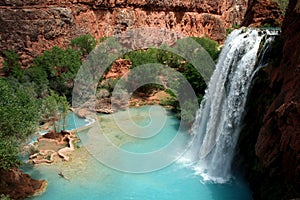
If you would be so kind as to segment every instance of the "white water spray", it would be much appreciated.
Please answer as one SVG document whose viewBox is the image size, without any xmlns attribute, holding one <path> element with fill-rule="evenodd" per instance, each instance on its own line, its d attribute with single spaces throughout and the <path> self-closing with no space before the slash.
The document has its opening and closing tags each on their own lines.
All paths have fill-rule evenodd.
<svg viewBox="0 0 300 200">
<path fill-rule="evenodd" d="M 255 70 L 255 66 L 262 65 L 258 60 L 259 50 L 261 50 L 260 57 L 264 57 L 265 50 L 271 42 L 271 38 L 278 34 L 278 30 L 272 31 L 253 29 L 249 29 L 243 28 L 232 32 L 227 39 L 220 55 L 219 61 L 208 85 L 208 88 L 204 97 L 192 128 L 192 133 L 196 135 L 191 148 L 192 160 L 197 163 L 194 165 L 196 172 L 202 175 L 204 179 L 212 180 L 218 182 L 227 182 L 231 177 L 231 164 L 234 154 L 236 145 L 239 135 L 242 120 L 245 109 L 245 105 L 248 93 Z"/>
</svg>

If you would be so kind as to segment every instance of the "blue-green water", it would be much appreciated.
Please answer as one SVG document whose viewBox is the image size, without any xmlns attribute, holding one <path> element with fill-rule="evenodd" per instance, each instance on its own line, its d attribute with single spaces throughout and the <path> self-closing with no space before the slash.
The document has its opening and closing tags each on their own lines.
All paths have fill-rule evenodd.
<svg viewBox="0 0 300 200">
<path fill-rule="evenodd" d="M 82 127 L 87 125 L 91 123 L 93 121 L 81 118 L 80 118 L 75 114 L 71 112 L 67 115 L 65 123 L 65 129 L 68 130 L 73 130 L 79 127 Z M 41 130 L 40 132 L 39 130 L 39 134 L 35 134 L 30 137 L 30 142 L 28 143 L 32 144 L 37 141 L 38 137 L 47 133 L 49 131 L 47 130 Z M 64 128 L 61 126 L 60 130 L 61 128 L 61 130 Z M 61 123 L 62 125 L 62 120 L 61 119 Z"/>
<path fill-rule="evenodd" d="M 200 176 L 196 175 L 192 165 L 187 165 L 178 161 L 164 168 L 150 173 L 138 174 L 134 174 L 126 173 L 114 170 L 102 164 L 89 154 L 88 150 L 83 146 L 72 153 L 70 162 L 59 162 L 50 166 L 46 165 L 28 166 L 23 167 L 24 171 L 37 179 L 46 179 L 48 183 L 47 191 L 43 195 L 31 198 L 44 200 L 51 199 L 78 200 L 80 199 L 103 200 L 182 200 L 186 199 L 193 200 L 244 200 L 251 199 L 251 194 L 246 183 L 242 179 L 236 178 L 229 183 L 223 184 L 219 184 L 204 182 Z M 178 128 L 179 122 L 174 116 L 167 112 L 166 115 L 166 122 L 164 126 L 157 135 L 146 139 L 131 139 L 126 138 L 121 144 L 123 149 L 133 152 L 145 152 L 152 151 L 165 145 L 174 138 Z M 99 117 L 102 122 L 102 126 L 106 134 L 111 134 L 119 137 L 113 137 L 118 139 L 123 137 L 115 124 L 111 122 L 113 120 L 112 115 L 104 115 Z M 136 109 L 131 109 L 132 112 L 139 115 L 133 120 L 140 125 L 146 124 L 151 121 L 147 116 L 150 107 L 147 106 Z M 179 138 L 188 142 L 190 136 L 184 131 L 178 131 Z M 88 135 L 84 131 L 78 134 L 83 139 L 87 139 Z M 61 178 L 57 173 L 63 172 L 67 179 Z"/>
</svg>

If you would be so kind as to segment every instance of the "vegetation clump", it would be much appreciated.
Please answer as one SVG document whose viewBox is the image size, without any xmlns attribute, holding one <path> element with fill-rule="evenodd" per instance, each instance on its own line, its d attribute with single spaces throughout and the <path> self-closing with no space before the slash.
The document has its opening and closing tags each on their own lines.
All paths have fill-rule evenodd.
<svg viewBox="0 0 300 200">
<path fill-rule="evenodd" d="M 3 65 L 4 67 L 5 77 L 0 78 L 0 143 L 0 169 L 8 169 L 19 166 L 20 162 L 18 159 L 20 145 L 35 131 L 38 126 L 46 121 L 51 121 L 53 125 L 53 131 L 57 132 L 65 128 L 66 115 L 69 109 L 72 96 L 73 83 L 78 70 L 86 56 L 95 48 L 97 41 L 90 35 L 86 35 L 72 39 L 70 47 L 63 49 L 56 46 L 33 59 L 33 63 L 28 69 L 23 69 L 21 66 L 19 55 L 13 50 L 3 52 L 5 57 Z M 132 63 L 131 69 L 149 63 L 157 63 L 165 67 L 171 68 L 183 74 L 189 82 L 197 95 L 198 102 L 189 102 L 188 98 L 184 103 L 186 108 L 195 103 L 199 103 L 202 99 L 206 85 L 200 73 L 195 69 L 193 65 L 181 57 L 167 50 L 150 48 L 145 50 L 132 51 L 124 55 L 124 59 L 129 59 Z M 192 122 L 195 114 L 185 110 L 181 110 L 178 99 L 185 99 L 184 93 L 179 96 L 169 88 L 178 88 L 183 83 L 178 82 L 174 82 L 169 85 L 148 84 L 138 89 L 141 92 L 148 92 L 152 90 L 163 90 L 169 94 L 169 98 L 160 103 L 164 105 L 172 105 L 175 112 L 185 121 Z M 217 43 L 207 38 L 192 38 L 205 48 L 214 60 L 217 60 L 219 51 Z M 107 85 L 107 91 L 111 93 L 118 79 L 106 81 Z M 151 67 L 143 70 L 157 78 Z M 62 127 L 55 122 L 63 120 Z M 143 75 L 137 78 L 143 78 Z"/>
<path fill-rule="evenodd" d="M 32 94 L 31 88 L 25 87 L 20 84 L 8 79 L 0 78 L 0 92 L 1 96 L 0 101 L 0 139 L 0 169 L 6 169 L 6 170 L 19 165 L 18 156 L 18 147 L 27 137 L 33 133 L 37 126 L 40 118 L 40 101 L 35 99 L 31 94 Z"/>
<path fill-rule="evenodd" d="M 195 67 L 190 63 L 180 56 L 162 47 L 163 48 L 158 49 L 154 48 L 150 48 L 145 50 L 139 50 L 130 52 L 125 55 L 124 58 L 130 60 L 132 64 L 131 68 L 144 65 L 147 63 L 155 63 L 160 64 L 166 67 L 169 67 L 183 74 L 183 75 L 192 87 L 197 97 L 198 102 L 191 102 L 194 100 L 188 99 L 188 94 L 183 90 L 178 94 L 169 88 L 177 89 L 181 88 L 185 83 L 176 81 L 164 86 L 156 84 L 147 84 L 139 88 L 138 87 L 138 92 L 146 93 L 145 92 L 153 93 L 152 90 L 165 90 L 165 92 L 169 94 L 169 98 L 165 99 L 161 101 L 161 105 L 170 105 L 173 107 L 173 111 L 178 114 L 177 116 L 188 123 L 192 123 L 194 119 L 195 113 L 191 112 L 192 108 L 191 106 L 196 104 L 197 105 L 201 102 L 206 88 L 206 84 L 203 77 Z M 220 51 L 218 43 L 206 37 L 198 38 L 193 36 L 192 39 L 202 46 L 208 53 L 215 62 L 217 61 Z M 151 71 L 151 67 L 145 67 L 143 73 L 151 76 L 155 76 L 155 72 Z M 135 80 L 143 79 L 143 76 L 138 75 Z M 178 42 L 179 46 L 180 44 L 186 45 L 184 40 Z M 182 99 L 184 103 L 180 106 L 178 99 Z M 178 80 L 179 79 L 173 76 L 174 80 Z M 188 109 L 182 110 L 181 107 L 184 107 Z M 153 77 L 153 81 L 154 80 L 159 77 Z M 169 75 L 164 75 L 170 79 Z"/>
</svg>

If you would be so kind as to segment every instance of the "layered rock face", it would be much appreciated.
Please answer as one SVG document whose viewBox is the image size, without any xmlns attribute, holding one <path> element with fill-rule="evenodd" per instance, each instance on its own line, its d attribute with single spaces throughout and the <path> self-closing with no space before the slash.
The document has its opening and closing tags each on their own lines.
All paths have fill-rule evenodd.
<svg viewBox="0 0 300 200">
<path fill-rule="evenodd" d="M 0 0 L 0 52 L 6 49 L 15 49 L 21 57 L 23 66 L 27 66 L 30 62 L 32 58 L 40 54 L 45 50 L 54 46 L 65 47 L 69 44 L 71 39 L 79 35 L 90 33 L 97 38 L 113 35 L 129 29 L 144 27 L 153 27 L 170 29 L 189 36 L 202 36 L 206 35 L 218 41 L 223 41 L 226 36 L 226 28 L 230 28 L 234 24 L 241 24 L 249 4 L 248 0 L 241 0 L 237 1 L 231 0 L 182 0 L 178 1 L 164 0 L 101 0 L 29 0 L 25 1 L 19 0 Z M 261 14 L 260 18 L 267 18 L 266 14 Z"/>
<path fill-rule="evenodd" d="M 246 119 L 246 128 L 242 132 L 239 149 L 246 158 L 245 167 L 246 165 L 248 179 L 253 190 L 255 199 L 268 199 L 272 200 L 281 199 L 293 199 L 300 198 L 300 93 L 300 47 L 299 43 L 300 39 L 300 0 L 290 0 L 282 28 L 281 40 L 277 41 L 274 46 L 275 51 L 272 56 L 273 60 L 270 65 L 259 74 L 251 92 L 249 102 L 249 110 Z"/>
</svg>

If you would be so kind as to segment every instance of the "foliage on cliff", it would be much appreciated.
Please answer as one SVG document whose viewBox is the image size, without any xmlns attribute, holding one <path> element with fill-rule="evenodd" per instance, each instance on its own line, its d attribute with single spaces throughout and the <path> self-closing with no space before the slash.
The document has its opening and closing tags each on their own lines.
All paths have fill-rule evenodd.
<svg viewBox="0 0 300 200">
<path fill-rule="evenodd" d="M 69 110 L 69 104 L 65 95 L 61 96 L 60 96 L 56 93 L 54 91 L 50 90 L 50 95 L 49 95 L 43 99 L 42 107 L 43 113 L 43 117 L 46 119 L 51 121 L 53 125 L 53 131 L 58 132 L 62 129 L 63 130 L 65 130 L 65 127 L 67 114 Z M 56 121 L 60 122 L 62 119 L 62 127 L 60 127 L 60 123 L 56 123 Z"/>
<path fill-rule="evenodd" d="M 46 51 L 41 55 L 35 58 L 33 66 L 27 69 L 22 69 L 20 63 L 18 54 L 14 50 L 4 51 L 5 58 L 4 63 L 4 68 L 7 78 L 0 78 L 0 139 L 0 169 L 9 169 L 19 165 L 18 154 L 18 149 L 21 143 L 30 135 L 34 132 L 38 125 L 38 122 L 49 119 L 53 120 L 54 130 L 61 128 L 55 126 L 57 118 L 65 121 L 69 106 L 65 93 L 71 99 L 72 82 L 81 64 L 81 53 L 82 49 L 76 50 L 69 48 L 65 50 L 53 46 L 52 50 Z M 81 46 L 83 49 L 89 46 Z M 78 41 L 85 41 L 85 39 Z M 64 123 L 62 128 L 64 129 Z"/>
<path fill-rule="evenodd" d="M 18 54 L 13 50 L 7 51 L 9 50 L 6 50 L 3 52 L 4 56 L 3 69 L 6 75 L 12 76 L 13 77 L 19 80 L 23 78 L 24 72 L 21 68 L 20 58 Z"/>
<path fill-rule="evenodd" d="M 72 48 L 77 50 L 82 54 L 80 55 L 85 56 L 87 55 L 95 48 L 97 44 L 97 40 L 91 35 L 90 34 L 86 34 L 75 38 L 71 40 L 71 44 Z"/>
<path fill-rule="evenodd" d="M 58 47 L 54 47 L 50 50 L 45 52 L 41 55 L 35 58 L 33 61 L 34 63 L 32 67 L 40 69 L 40 73 L 45 74 L 46 72 L 49 88 L 55 91 L 61 95 L 65 94 L 69 98 L 71 97 L 71 93 L 73 85 L 72 82 L 76 75 L 77 71 L 81 65 L 81 56 L 79 52 L 72 49 L 68 48 L 64 50 Z"/>
<path fill-rule="evenodd" d="M 18 148 L 19 144 L 35 130 L 38 124 L 38 120 L 40 119 L 39 110 L 39 102 L 32 96 L 32 92 L 30 88 L 21 85 L 17 83 L 13 80 L 9 80 L 2 78 L 0 80 L 0 92 L 1 96 L 0 101 L 0 163 L 0 169 L 8 169 L 18 165 Z"/>
<path fill-rule="evenodd" d="M 20 56 L 13 50 L 3 52 L 5 60 L 3 61 L 5 75 L 8 77 L 12 77 L 23 84 L 31 85 L 38 97 L 43 98 L 49 94 L 49 90 L 53 90 L 60 95 L 65 95 L 69 101 L 70 100 L 73 86 L 73 82 L 78 70 L 82 63 L 82 59 L 94 48 L 97 42 L 91 35 L 84 35 L 74 38 L 71 42 L 70 47 L 63 49 L 56 46 L 40 55 L 33 59 L 33 64 L 29 68 L 23 69 L 21 67 L 20 60 Z"/>
<path fill-rule="evenodd" d="M 1 100 L 0 105 L 0 119 L 1 140 L 0 145 L 1 149 L 0 154 L 1 159 L 0 168 L 8 169 L 18 165 L 18 147 L 22 141 L 32 133 L 37 126 L 38 121 L 43 118 L 51 119 L 55 130 L 59 130 L 55 122 L 61 116 L 64 120 L 69 107 L 66 97 L 71 98 L 72 84 L 78 70 L 81 64 L 81 59 L 95 47 L 96 40 L 89 35 L 85 36 L 81 36 L 72 40 L 72 44 L 73 48 L 62 49 L 54 46 L 51 50 L 46 51 L 41 55 L 35 58 L 31 67 L 27 69 L 21 69 L 18 54 L 14 51 L 5 51 L 6 58 L 4 64 L 6 72 L 8 77 L 0 79 Z M 198 96 L 199 103 L 201 101 L 206 85 L 198 71 L 189 63 L 179 56 L 164 50 L 152 49 L 131 52 L 124 56 L 132 61 L 132 68 L 141 65 L 149 63 L 158 63 L 173 68 L 182 73 L 190 83 Z M 172 104 L 177 112 L 181 112 L 181 116 L 184 120 L 192 122 L 194 114 L 187 111 L 180 110 L 178 102 L 171 90 L 165 90 L 171 94 L 171 98 L 165 102 Z M 198 42 L 216 59 L 218 54 L 217 43 L 205 38 L 193 38 Z M 154 87 L 161 90 L 162 86 L 152 85 L 146 85 L 144 88 L 145 92 Z M 192 102 L 184 102 L 188 104 Z"/>
<path fill-rule="evenodd" d="M 185 78 L 191 85 L 198 99 L 197 104 L 201 102 L 206 88 L 206 84 L 202 76 L 191 63 L 188 62 L 183 58 L 175 54 L 170 51 L 159 49 L 150 48 L 146 50 L 133 51 L 126 54 L 124 58 L 129 59 L 132 63 L 132 68 L 143 65 L 149 63 L 158 63 L 163 65 L 166 67 L 170 67 L 183 74 Z M 186 92 L 181 90 L 181 93 L 176 96 L 173 91 L 170 90 L 170 88 L 180 88 L 182 83 L 176 81 L 176 83 L 172 83 L 171 87 L 167 85 L 165 87 L 166 92 L 170 94 L 170 98 L 165 100 L 162 105 L 172 105 L 175 112 L 179 115 L 177 116 L 190 124 L 194 119 L 195 113 L 191 112 L 187 110 L 181 110 L 179 103 L 177 99 L 183 99 L 186 108 L 193 104 L 186 98 L 190 95 L 184 93 Z M 201 45 L 209 54 L 213 60 L 217 61 L 220 52 L 218 43 L 206 37 L 199 38 L 193 37 L 191 38 Z M 150 84 L 148 84 L 138 89 L 141 91 L 152 91 L 152 88 L 161 89 L 161 86 Z M 180 39 L 178 42 L 179 45 L 185 41 Z M 145 74 L 151 74 L 151 71 Z M 188 44 L 184 44 L 185 46 Z"/>
</svg>

